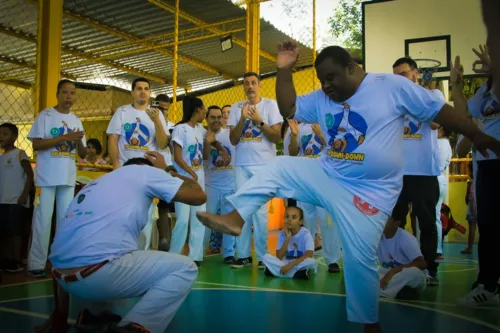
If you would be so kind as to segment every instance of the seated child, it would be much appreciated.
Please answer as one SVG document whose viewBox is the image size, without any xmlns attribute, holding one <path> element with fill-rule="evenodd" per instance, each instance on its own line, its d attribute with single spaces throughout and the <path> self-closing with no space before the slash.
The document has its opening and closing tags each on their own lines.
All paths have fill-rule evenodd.
<svg viewBox="0 0 500 333">
<path fill-rule="evenodd" d="M 287 278 L 302 279 L 309 280 L 309 270 L 317 271 L 317 261 L 313 258 L 314 248 L 314 240 L 308 229 L 302 226 L 303 222 L 303 210 L 297 207 L 287 207 L 285 214 L 285 227 L 279 234 L 276 257 L 266 254 L 263 258 L 263 262 L 266 267 L 265 271 L 265 275 Z"/>
<path fill-rule="evenodd" d="M 94 138 L 90 138 L 92 139 L 87 140 L 87 145 L 86 150 L 87 154 L 84 159 L 80 158 L 79 163 L 93 164 L 102 165 L 107 165 L 106 161 L 101 157 L 102 150 L 102 146 L 99 140 Z M 100 169 L 89 167 L 80 167 L 79 170 L 92 171 Z"/>
<path fill-rule="evenodd" d="M 381 266 L 378 271 L 380 280 L 381 297 L 392 298 L 396 298 L 397 294 L 405 287 L 424 290 L 426 285 L 426 263 L 420 249 L 417 239 L 407 231 L 399 227 L 399 223 L 390 217 L 386 224 L 377 253 Z"/>
</svg>

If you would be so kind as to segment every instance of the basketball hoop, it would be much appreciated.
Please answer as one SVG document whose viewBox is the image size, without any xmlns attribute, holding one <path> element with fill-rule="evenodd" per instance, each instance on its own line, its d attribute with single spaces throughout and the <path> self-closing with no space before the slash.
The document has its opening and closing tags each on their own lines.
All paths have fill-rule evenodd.
<svg viewBox="0 0 500 333">
<path fill-rule="evenodd" d="M 416 62 L 419 69 L 419 72 L 422 76 L 423 82 L 427 83 L 433 80 L 433 75 L 438 69 L 441 65 L 441 62 L 437 60 L 431 59 L 425 59 L 421 58 L 423 59 L 414 59 L 415 63 Z"/>
</svg>

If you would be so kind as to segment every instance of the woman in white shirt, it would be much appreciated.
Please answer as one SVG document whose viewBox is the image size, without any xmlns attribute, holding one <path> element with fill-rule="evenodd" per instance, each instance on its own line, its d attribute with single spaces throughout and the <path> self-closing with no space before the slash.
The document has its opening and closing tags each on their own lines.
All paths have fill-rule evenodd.
<svg viewBox="0 0 500 333">
<path fill-rule="evenodd" d="M 214 133 L 207 135 L 207 132 L 201 124 L 205 118 L 206 110 L 202 100 L 196 97 L 186 96 L 183 100 L 183 119 L 174 127 L 171 139 L 171 143 L 173 154 L 173 165 L 181 175 L 194 178 L 205 191 L 203 159 L 204 146 L 212 145 L 219 150 L 224 150 L 220 144 L 216 142 Z M 205 226 L 196 218 L 196 211 L 206 211 L 205 204 L 198 206 L 192 206 L 181 203 L 175 203 L 176 224 L 172 232 L 172 238 L 170 252 L 178 253 L 182 253 L 188 230 L 188 226 L 190 222 L 189 251 L 189 257 L 195 261 L 199 267 L 203 258 L 205 249 L 203 248 L 205 231 Z"/>
</svg>

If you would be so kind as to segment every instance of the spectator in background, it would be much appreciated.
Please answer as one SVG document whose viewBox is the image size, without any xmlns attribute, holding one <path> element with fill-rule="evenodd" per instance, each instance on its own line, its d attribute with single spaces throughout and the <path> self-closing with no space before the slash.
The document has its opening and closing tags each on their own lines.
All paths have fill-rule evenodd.
<svg viewBox="0 0 500 333">
<path fill-rule="evenodd" d="M 28 258 L 28 274 L 34 277 L 46 277 L 45 268 L 48 253 L 51 230 L 51 225 L 55 201 L 57 205 L 57 223 L 64 218 L 67 209 L 74 196 L 76 180 L 76 162 L 77 155 L 83 159 L 86 155 L 86 141 L 82 123 L 78 117 L 70 111 L 76 100 L 76 85 L 70 80 L 61 80 L 57 87 L 57 96 L 58 104 L 54 107 L 43 110 L 36 118 L 27 138 L 33 142 L 33 150 L 37 151 L 35 184 L 37 188 L 37 197 L 33 216 L 31 242 Z"/>
<path fill-rule="evenodd" d="M 9 123 L 4 123 L 0 125 L 0 147 L 3 151 L 0 155 L 0 216 L 2 221 L 0 223 L 0 269 L 12 273 L 23 271 L 23 266 L 21 262 L 21 238 L 25 213 L 29 205 L 29 194 L 33 184 L 33 171 L 29 160 L 25 152 L 15 147 L 15 142 L 18 136 L 18 129 L 16 125 Z"/>
<path fill-rule="evenodd" d="M 107 165 L 106 161 L 101 157 L 102 150 L 102 146 L 99 140 L 94 138 L 92 138 L 87 141 L 87 145 L 86 150 L 87 154 L 85 158 L 79 159 L 79 163 L 91 164 L 102 165 Z M 96 170 L 95 168 L 87 167 L 80 167 L 79 170 Z"/>
<path fill-rule="evenodd" d="M 467 206 L 467 212 L 466 219 L 469 225 L 468 234 L 468 244 L 466 248 L 460 252 L 463 254 L 472 254 L 476 230 L 477 228 L 477 209 L 475 197 L 474 174 L 473 163 L 471 162 L 468 167 L 469 179 L 467 183 L 467 189 L 465 198 L 465 202 Z"/>
<path fill-rule="evenodd" d="M 227 124 L 229 119 L 231 107 L 231 105 L 224 105 L 222 108 L 222 128 L 228 128 L 228 126 Z"/>
<path fill-rule="evenodd" d="M 107 165 L 112 165 L 112 162 L 108 152 L 107 152 L 103 154 L 103 158 Z"/>
<path fill-rule="evenodd" d="M 148 103 L 150 99 L 151 87 L 149 81 L 144 78 L 137 78 L 132 83 L 132 96 L 134 100 L 133 104 L 130 104 L 119 107 L 112 117 L 107 130 L 109 136 L 108 143 L 108 151 L 110 155 L 114 169 L 121 167 L 125 161 L 135 157 L 144 157 L 145 152 L 150 151 L 159 151 L 167 145 L 167 126 L 164 118 L 159 109 L 150 107 Z"/>
<path fill-rule="evenodd" d="M 440 175 L 438 176 L 439 190 L 439 199 L 436 208 L 436 225 L 438 236 L 438 243 L 436 259 L 443 260 L 443 232 L 441 218 L 441 206 L 443 203 L 444 198 L 448 192 L 448 176 L 447 171 L 451 161 L 452 155 L 452 151 L 449 139 L 451 132 L 447 129 L 441 126 L 438 128 L 438 143 L 439 161 Z"/>
<path fill-rule="evenodd" d="M 279 111 L 276 101 L 261 96 L 261 84 L 259 75 L 250 71 L 244 75 L 243 89 L 248 99 L 232 105 L 228 125 L 230 129 L 230 143 L 236 147 L 235 169 L 236 189 L 240 188 L 270 161 L 276 156 L 276 144 L 281 138 L 281 126 L 283 119 Z M 241 268 L 252 265 L 251 245 L 252 241 L 252 226 L 254 231 L 254 242 L 257 254 L 258 267 L 264 269 L 265 267 L 261 260 L 268 251 L 267 239 L 268 235 L 268 215 L 267 204 L 264 204 L 244 225 L 241 234 L 235 241 L 239 259 L 231 267 L 236 268 Z"/>
</svg>

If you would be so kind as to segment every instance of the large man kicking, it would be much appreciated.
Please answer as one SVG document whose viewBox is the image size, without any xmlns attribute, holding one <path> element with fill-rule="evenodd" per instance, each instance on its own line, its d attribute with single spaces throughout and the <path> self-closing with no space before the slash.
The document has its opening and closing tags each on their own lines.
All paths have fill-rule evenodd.
<svg viewBox="0 0 500 333">
<path fill-rule="evenodd" d="M 153 198 L 159 198 L 166 202 L 177 201 L 192 205 L 200 205 L 206 202 L 206 195 L 194 180 L 181 176 L 172 170 L 170 175 L 165 170 L 166 164 L 159 152 L 147 152 L 148 160 L 137 158 L 127 162 L 124 166 L 94 181 L 83 188 L 71 203 L 64 218 L 59 224 L 51 250 L 50 260 L 53 266 L 53 274 L 62 288 L 74 296 L 95 302 L 101 302 L 133 297 L 142 297 L 119 324 L 107 332 L 144 332 L 163 333 L 188 294 L 197 276 L 197 268 L 194 262 L 187 257 L 159 251 L 137 251 L 137 240 L 140 232 L 148 221 L 148 212 Z M 61 301 L 62 297 L 55 297 L 61 304 L 60 310 L 65 318 L 68 312 L 64 308 L 68 301 Z M 155 168 L 145 164 L 151 163 Z"/>
<path fill-rule="evenodd" d="M 263 204 L 274 197 L 291 198 L 326 208 L 338 226 L 343 246 L 348 320 L 365 324 L 365 332 L 382 332 L 378 323 L 379 281 L 377 271 L 376 252 L 386 222 L 392 211 L 402 187 L 403 150 L 402 143 L 404 115 L 410 114 L 420 121 L 428 123 L 435 121 L 472 139 L 483 153 L 487 147 L 500 152 L 500 142 L 484 134 L 470 121 L 427 90 L 400 76 L 367 74 L 356 64 L 345 50 L 339 47 L 327 47 L 316 57 L 315 66 L 322 88 L 308 95 L 297 97 L 292 78 L 292 70 L 298 58 L 297 46 L 291 42 L 287 42 L 280 46 L 277 58 L 277 99 L 281 114 L 286 118 L 295 112 L 294 119 L 307 123 L 319 123 L 328 145 L 319 159 L 295 157 L 279 157 L 274 159 L 228 199 L 236 210 L 227 215 L 221 216 L 200 212 L 197 217 L 210 228 L 235 235 L 240 233 L 245 220 Z"/>
</svg>

